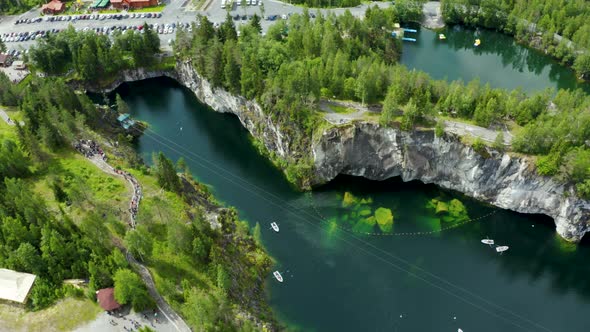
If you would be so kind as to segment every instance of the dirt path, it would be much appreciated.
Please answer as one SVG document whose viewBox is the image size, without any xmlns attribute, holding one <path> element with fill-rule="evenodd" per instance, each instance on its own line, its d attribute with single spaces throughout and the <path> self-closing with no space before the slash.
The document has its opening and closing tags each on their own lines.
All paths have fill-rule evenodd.
<svg viewBox="0 0 590 332">
<path fill-rule="evenodd" d="M 357 103 L 352 102 L 348 102 L 327 100 L 321 100 L 319 104 L 320 110 L 325 113 L 324 118 L 329 122 L 333 124 L 342 124 L 350 122 L 354 120 L 362 119 L 367 112 L 372 112 L 368 108 L 361 105 Z M 339 113 L 334 111 L 330 106 L 344 107 L 355 110 L 355 111 L 344 113 Z"/>
<path fill-rule="evenodd" d="M 126 251 L 125 253 L 128 262 L 135 267 L 147 287 L 149 293 L 156 302 L 157 307 L 166 319 L 174 326 L 176 331 L 183 332 L 190 332 L 191 330 L 184 320 L 173 310 L 159 293 L 156 288 L 152 277 L 148 269 L 134 258 L 132 254 Z M 138 181 L 132 176 L 125 172 L 118 171 L 106 162 L 105 158 L 97 153 L 87 158 L 94 164 L 105 173 L 116 176 L 123 177 L 129 185 L 131 189 L 131 202 L 135 201 L 138 209 L 141 196 L 141 188 Z M 130 225 L 135 228 L 135 216 L 130 208 L 129 215 Z"/>
<path fill-rule="evenodd" d="M 474 125 L 469 124 L 460 122 L 445 120 L 444 123 L 445 131 L 453 133 L 458 135 L 463 136 L 469 135 L 473 137 L 479 138 L 489 143 L 493 143 L 498 135 L 497 131 L 492 130 Z M 511 145 L 512 140 L 513 136 L 511 135 L 509 131 L 504 131 L 504 144 L 508 146 Z"/>
<path fill-rule="evenodd" d="M 369 112 L 379 112 L 376 110 L 372 110 L 358 103 L 329 100 L 321 100 L 319 104 L 320 111 L 324 113 L 324 118 L 329 122 L 333 124 L 342 124 L 361 119 Z M 462 136 L 471 136 L 475 138 L 479 138 L 486 142 L 490 143 L 494 142 L 498 133 L 493 130 L 457 121 L 446 120 L 444 121 L 445 131 L 453 133 Z M 508 130 L 504 130 L 504 144 L 507 146 L 511 145 L 513 136 Z M 343 107 L 353 109 L 354 111 L 343 113 L 337 113 L 329 106 Z"/>
</svg>

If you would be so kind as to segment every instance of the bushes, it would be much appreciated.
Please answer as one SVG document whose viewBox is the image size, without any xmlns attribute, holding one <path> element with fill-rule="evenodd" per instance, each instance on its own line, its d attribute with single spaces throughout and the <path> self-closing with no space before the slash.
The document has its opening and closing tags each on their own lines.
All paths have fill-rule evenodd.
<svg viewBox="0 0 590 332">
<path fill-rule="evenodd" d="M 119 269 L 114 276 L 114 298 L 121 304 L 130 304 L 137 313 L 155 307 L 155 303 L 149 294 L 146 287 L 140 277 L 129 269 Z"/>
</svg>

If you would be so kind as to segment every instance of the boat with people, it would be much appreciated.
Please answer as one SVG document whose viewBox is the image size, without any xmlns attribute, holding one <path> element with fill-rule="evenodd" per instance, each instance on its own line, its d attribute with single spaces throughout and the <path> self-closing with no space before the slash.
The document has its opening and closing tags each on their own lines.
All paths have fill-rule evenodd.
<svg viewBox="0 0 590 332">
<path fill-rule="evenodd" d="M 277 281 L 281 282 L 281 283 L 283 282 L 283 278 L 279 271 L 274 271 L 273 274 Z"/>
<path fill-rule="evenodd" d="M 476 47 L 480 46 L 481 42 L 481 41 L 480 39 L 476 39 L 474 43 L 475 48 Z"/>
<path fill-rule="evenodd" d="M 279 231 L 279 227 L 277 223 L 275 222 L 271 222 L 271 224 L 270 224 L 272 229 L 276 232 L 278 233 Z"/>
<path fill-rule="evenodd" d="M 441 35 L 440 33 L 438 37 L 439 39 L 440 40 L 446 40 L 446 36 L 445 35 L 441 33 Z"/>
<path fill-rule="evenodd" d="M 507 246 L 498 246 L 497 245 L 496 250 L 498 253 L 502 253 L 508 250 L 510 248 Z"/>
</svg>

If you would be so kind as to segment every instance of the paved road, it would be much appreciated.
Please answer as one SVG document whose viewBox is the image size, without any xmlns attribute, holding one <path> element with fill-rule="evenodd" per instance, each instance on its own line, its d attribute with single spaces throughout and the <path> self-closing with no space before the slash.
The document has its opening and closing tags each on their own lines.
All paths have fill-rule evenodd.
<svg viewBox="0 0 590 332">
<path fill-rule="evenodd" d="M 0 116 L 8 125 L 13 126 L 16 124 L 14 122 L 3 109 L 0 109 Z"/>
<path fill-rule="evenodd" d="M 227 13 L 227 9 L 221 9 L 221 0 L 212 0 L 206 11 L 194 10 L 190 4 L 190 0 L 168 0 L 167 5 L 162 12 L 162 18 L 121 19 L 87 20 L 29 23 L 13 25 L 19 19 L 30 19 L 39 17 L 39 8 L 20 15 L 0 17 L 0 35 L 13 32 L 20 33 L 41 30 L 64 29 L 71 25 L 77 29 L 118 26 L 125 25 L 141 25 L 144 21 L 151 24 L 157 23 L 161 25 L 172 23 L 189 23 L 194 21 L 197 14 L 206 15 L 213 23 L 220 23 L 224 21 Z M 303 12 L 303 8 L 274 0 L 263 0 L 263 6 L 237 6 L 235 3 L 229 12 L 232 16 L 238 15 L 251 15 L 256 14 L 261 15 L 263 10 L 265 17 L 272 15 L 279 15 Z M 24 42 L 7 42 L 6 45 L 9 50 L 14 49 L 19 50 L 28 48 L 36 42 L 31 40 Z M 365 4 L 349 9 L 354 16 L 362 16 L 369 5 Z M 175 34 L 161 34 L 160 38 L 164 49 L 169 49 L 168 41 L 174 38 Z M 322 9 L 321 12 L 326 13 L 330 11 L 341 15 L 346 9 L 332 9 L 328 10 Z M 263 20 L 261 24 L 264 32 L 274 22 Z M 375 5 L 386 8 L 390 3 L 376 2 Z M 249 22 L 240 20 L 235 22 L 237 26 Z M 319 10 L 311 10 L 315 13 Z"/>
</svg>

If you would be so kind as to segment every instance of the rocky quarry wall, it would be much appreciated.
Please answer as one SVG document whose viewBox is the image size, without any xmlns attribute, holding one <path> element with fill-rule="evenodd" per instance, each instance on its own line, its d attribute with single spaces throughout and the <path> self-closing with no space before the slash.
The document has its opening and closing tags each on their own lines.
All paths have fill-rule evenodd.
<svg viewBox="0 0 590 332">
<path fill-rule="evenodd" d="M 590 230 L 590 202 L 577 197 L 572 186 L 559 183 L 549 177 L 541 176 L 536 173 L 534 163 L 530 158 L 514 156 L 508 153 L 490 152 L 490 156 L 484 157 L 453 134 L 448 133 L 438 138 L 432 130 L 418 130 L 407 132 L 365 121 L 358 121 L 352 123 L 329 128 L 313 139 L 311 150 L 315 168 L 312 183 L 317 184 L 328 182 L 340 174 L 360 176 L 373 180 L 383 180 L 400 175 L 404 181 L 417 180 L 460 192 L 498 207 L 523 213 L 544 214 L 554 218 L 557 232 L 566 240 L 575 242 L 580 241 L 584 234 Z M 289 141 L 282 132 L 280 126 L 262 112 L 262 108 L 255 102 L 213 87 L 194 70 L 190 62 L 178 62 L 176 73 L 141 73 L 127 74 L 117 83 L 159 76 L 166 76 L 174 78 L 194 93 L 200 101 L 208 105 L 215 111 L 235 114 L 245 128 L 269 150 L 284 158 L 293 154 Z"/>
</svg>

